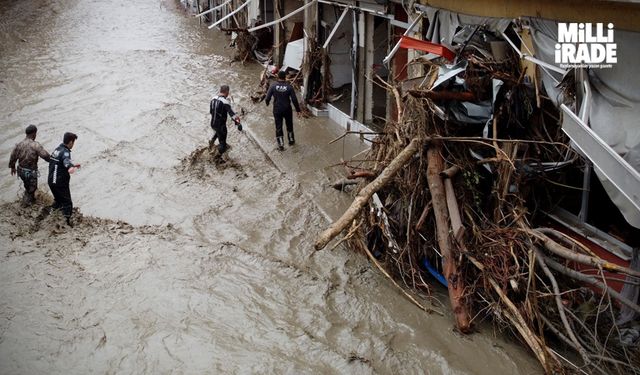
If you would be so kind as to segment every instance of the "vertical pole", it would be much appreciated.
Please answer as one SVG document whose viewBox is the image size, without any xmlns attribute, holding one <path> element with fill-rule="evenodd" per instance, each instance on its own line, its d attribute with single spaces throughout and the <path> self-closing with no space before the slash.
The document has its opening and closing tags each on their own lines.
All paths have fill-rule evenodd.
<svg viewBox="0 0 640 375">
<path fill-rule="evenodd" d="M 358 79 L 357 81 L 358 61 L 358 15 L 356 10 L 354 9 L 352 13 L 352 26 L 353 38 L 351 55 L 352 71 L 352 87 L 351 94 L 350 119 L 354 119 L 356 114 L 357 92 L 357 87 Z"/>
<path fill-rule="evenodd" d="M 364 57 L 362 67 L 362 74 L 365 78 L 360 86 L 361 88 L 360 96 L 363 98 L 360 101 L 363 113 L 361 114 L 363 123 L 371 123 L 373 120 L 373 109 L 374 105 L 373 88 L 374 87 L 372 71 L 372 67 L 374 63 L 374 52 L 375 48 L 374 43 L 374 38 L 375 16 L 367 13 L 363 15 L 364 21 L 364 40 L 363 51 Z"/>
</svg>

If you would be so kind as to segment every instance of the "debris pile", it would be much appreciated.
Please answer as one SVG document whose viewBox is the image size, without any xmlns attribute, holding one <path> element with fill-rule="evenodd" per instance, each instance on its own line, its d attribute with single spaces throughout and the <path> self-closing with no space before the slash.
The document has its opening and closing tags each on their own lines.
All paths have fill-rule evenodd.
<svg viewBox="0 0 640 375">
<path fill-rule="evenodd" d="M 638 286 L 640 272 L 604 260 L 582 243 L 553 226 L 543 212 L 559 202 L 554 192 L 558 187 L 567 188 L 567 177 L 584 166 L 585 160 L 574 152 L 560 127 L 560 114 L 552 102 L 544 97 L 527 78 L 517 55 L 508 53 L 500 60 L 479 51 L 489 50 L 487 34 L 481 30 L 459 47 L 455 64 L 447 65 L 444 59 L 424 63 L 427 73 L 419 85 L 412 87 L 392 86 L 397 121 L 388 121 L 364 160 L 344 162 L 351 177 L 360 180 L 352 206 L 317 239 L 316 250 L 322 249 L 341 232 L 351 248 L 364 253 L 398 284 L 410 290 L 431 293 L 429 283 L 435 279 L 447 288 L 457 330 L 469 333 L 477 320 L 491 318 L 498 326 L 515 334 L 529 347 L 547 373 L 640 373 L 640 356 L 637 319 L 621 319 L 621 311 L 637 317 L 640 309 L 637 302 L 610 286 L 612 279 Z M 565 94 L 570 97 L 571 77 L 567 77 Z"/>
</svg>

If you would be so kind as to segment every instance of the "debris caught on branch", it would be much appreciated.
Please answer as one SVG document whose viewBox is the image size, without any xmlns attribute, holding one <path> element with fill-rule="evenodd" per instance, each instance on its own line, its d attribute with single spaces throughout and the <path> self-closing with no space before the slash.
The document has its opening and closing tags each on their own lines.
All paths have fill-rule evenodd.
<svg viewBox="0 0 640 375">
<path fill-rule="evenodd" d="M 343 163 L 360 182 L 354 189 L 355 199 L 344 215 L 318 236 L 315 246 L 318 251 L 343 231 L 350 228 L 348 238 L 343 239 L 352 249 L 363 252 L 397 284 L 417 292 L 430 290 L 423 276 L 439 272 L 446 282 L 456 327 L 463 332 L 470 332 L 476 319 L 492 318 L 500 328 L 515 334 L 528 346 L 547 373 L 572 373 L 577 367 L 589 373 L 640 374 L 640 338 L 637 319 L 623 326 L 616 324 L 621 307 L 640 313 L 638 302 L 612 288 L 611 281 L 633 285 L 640 283 L 640 271 L 600 257 L 581 242 L 549 226 L 549 217 L 542 213 L 559 203 L 558 188 L 572 188 L 566 181 L 572 173 L 580 176 L 585 161 L 574 152 L 561 130 L 559 113 L 551 102 L 541 98 L 535 87 L 524 78 L 525 72 L 514 54 L 498 62 L 467 47 L 462 58 L 467 60 L 467 69 L 431 88 L 437 77 L 423 81 L 430 83 L 402 92 L 397 84 L 386 85 L 396 114 L 376 136 L 364 161 L 347 161 Z M 574 350 L 575 365 L 557 353 Z M 440 265 L 426 273 L 423 264 Z M 372 182 L 365 178 L 377 176 Z"/>
</svg>

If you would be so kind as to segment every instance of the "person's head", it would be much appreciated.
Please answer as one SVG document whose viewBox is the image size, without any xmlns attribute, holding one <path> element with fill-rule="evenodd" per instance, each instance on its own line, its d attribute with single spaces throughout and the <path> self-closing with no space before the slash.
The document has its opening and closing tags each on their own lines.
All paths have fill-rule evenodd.
<svg viewBox="0 0 640 375">
<path fill-rule="evenodd" d="M 32 139 L 35 139 L 37 134 L 37 127 L 34 125 L 28 125 L 25 130 L 26 136 Z"/>
<path fill-rule="evenodd" d="M 286 72 L 282 70 L 280 70 L 277 75 L 279 80 L 285 80 L 286 78 Z"/>
<path fill-rule="evenodd" d="M 75 140 L 77 139 L 77 135 L 73 133 L 69 132 L 65 132 L 63 138 L 63 144 L 70 149 L 74 146 Z"/>
<path fill-rule="evenodd" d="M 225 96 L 225 97 L 229 95 L 230 89 L 228 85 L 222 85 L 220 88 L 220 92 L 219 90 L 220 95 Z"/>
</svg>

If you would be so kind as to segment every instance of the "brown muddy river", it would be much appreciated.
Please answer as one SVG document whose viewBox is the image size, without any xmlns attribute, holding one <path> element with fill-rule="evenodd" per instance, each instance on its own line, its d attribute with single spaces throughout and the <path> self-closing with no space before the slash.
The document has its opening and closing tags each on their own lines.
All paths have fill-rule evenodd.
<svg viewBox="0 0 640 375">
<path fill-rule="evenodd" d="M 6 164 L 0 171 L 0 374 L 165 374 L 235 373 L 240 374 L 540 374 L 540 369 L 524 350 L 486 328 L 465 338 L 453 332 L 451 318 L 425 314 L 404 298 L 361 256 L 342 248 L 313 253 L 314 236 L 329 223 L 322 212 L 334 217 L 349 204 L 349 198 L 325 186 L 339 173 L 326 167 L 363 149 L 358 140 L 327 146 L 327 142 L 342 132 L 322 118 L 296 120 L 298 145 L 281 154 L 275 150 L 269 110 L 248 98 L 258 85 L 260 65 L 231 63 L 227 37 L 200 25 L 174 1 L 74 0 L 0 1 L 0 159 Z M 66 227 L 59 215 L 39 216 L 43 204 L 50 200 L 44 172 L 40 178 L 39 207 L 20 208 L 21 185 L 5 168 L 13 145 L 20 141 L 29 122 L 39 126 L 38 139 L 48 151 L 57 147 L 65 130 L 79 134 L 72 157 L 84 166 L 71 180 L 72 198 L 79 211 L 75 228 Z M 229 129 L 230 154 L 224 164 L 214 163 L 203 149 L 212 133 L 208 125 L 208 102 L 220 84 L 230 84 L 236 107 L 245 107 L 245 134 Z"/>
</svg>

